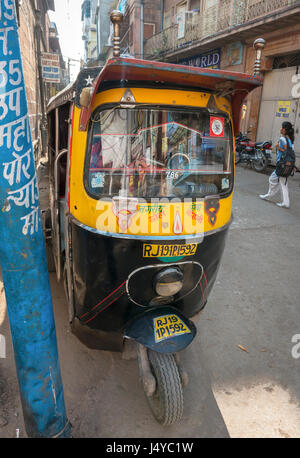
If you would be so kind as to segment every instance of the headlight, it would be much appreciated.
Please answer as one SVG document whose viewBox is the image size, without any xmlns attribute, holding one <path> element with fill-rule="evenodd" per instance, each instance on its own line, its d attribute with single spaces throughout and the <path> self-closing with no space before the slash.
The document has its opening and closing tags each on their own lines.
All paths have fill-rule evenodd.
<svg viewBox="0 0 300 458">
<path fill-rule="evenodd" d="M 183 285 L 183 274 L 181 270 L 177 267 L 169 267 L 159 272 L 156 276 L 154 280 L 154 288 L 157 294 L 164 297 L 174 296 L 176 294 L 182 289 Z"/>
</svg>

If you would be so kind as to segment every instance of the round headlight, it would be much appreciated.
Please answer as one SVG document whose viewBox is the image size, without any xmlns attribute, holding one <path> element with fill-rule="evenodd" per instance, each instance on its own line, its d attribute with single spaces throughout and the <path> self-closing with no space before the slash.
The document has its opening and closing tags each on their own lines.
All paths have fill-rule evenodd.
<svg viewBox="0 0 300 458">
<path fill-rule="evenodd" d="M 183 274 L 181 270 L 177 267 L 169 267 L 159 272 L 156 276 L 154 280 L 154 288 L 157 294 L 164 297 L 170 296 L 174 296 L 176 294 L 182 289 L 183 285 Z"/>
</svg>

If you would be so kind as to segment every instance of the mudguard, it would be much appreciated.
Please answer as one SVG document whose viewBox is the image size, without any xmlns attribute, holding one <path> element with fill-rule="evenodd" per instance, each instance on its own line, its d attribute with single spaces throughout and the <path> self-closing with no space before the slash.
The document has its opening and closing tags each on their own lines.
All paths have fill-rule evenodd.
<svg viewBox="0 0 300 458">
<path fill-rule="evenodd" d="M 193 340 L 197 332 L 196 327 L 193 322 L 189 320 L 175 308 L 170 306 L 147 309 L 144 314 L 137 317 L 126 326 L 125 333 L 125 337 L 132 339 L 136 341 L 144 346 L 160 353 L 175 353 L 187 347 Z"/>
</svg>

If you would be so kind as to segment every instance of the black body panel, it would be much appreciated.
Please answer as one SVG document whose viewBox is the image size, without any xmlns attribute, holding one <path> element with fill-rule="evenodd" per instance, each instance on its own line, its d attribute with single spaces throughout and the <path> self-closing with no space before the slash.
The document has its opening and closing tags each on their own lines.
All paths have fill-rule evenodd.
<svg viewBox="0 0 300 458">
<path fill-rule="evenodd" d="M 202 242 L 198 244 L 195 256 L 187 256 L 175 261 L 143 258 L 143 244 L 149 241 L 130 238 L 120 238 L 101 235 L 70 219 L 74 297 L 75 315 L 82 325 L 91 329 L 123 335 L 125 325 L 136 316 L 145 313 L 149 305 L 150 295 L 157 296 L 153 287 L 153 275 L 171 264 L 178 266 L 184 273 L 184 294 L 178 293 L 170 303 L 188 318 L 194 317 L 205 305 L 207 298 L 214 283 L 224 249 L 228 226 L 213 234 L 205 236 Z M 157 241 L 158 244 L 168 244 L 189 243 L 187 241 L 165 239 L 165 241 Z M 134 296 L 134 301 L 138 296 L 138 301 L 133 302 L 127 291 Z M 143 306 L 136 303 L 143 301 Z"/>
</svg>

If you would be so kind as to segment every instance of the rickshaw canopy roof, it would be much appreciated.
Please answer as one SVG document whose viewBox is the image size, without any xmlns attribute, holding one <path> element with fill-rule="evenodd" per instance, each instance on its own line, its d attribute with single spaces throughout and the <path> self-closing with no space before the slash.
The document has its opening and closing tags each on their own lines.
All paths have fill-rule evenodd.
<svg viewBox="0 0 300 458">
<path fill-rule="evenodd" d="M 168 85 L 176 86 L 179 88 L 197 88 L 210 91 L 221 94 L 230 94 L 231 98 L 233 116 L 234 128 L 236 134 L 239 128 L 240 112 L 243 101 L 247 94 L 257 87 L 261 86 L 263 82 L 262 78 L 243 73 L 224 71 L 225 70 L 206 69 L 189 66 L 128 58 L 117 57 L 109 59 L 94 82 L 94 89 L 89 108 L 82 110 L 81 123 L 81 128 L 85 130 L 89 119 L 91 115 L 94 99 L 96 95 L 106 83 L 116 81 L 131 81 L 149 83 L 155 83 L 156 82 L 164 87 Z"/>
<path fill-rule="evenodd" d="M 120 57 L 109 59 L 103 68 L 95 82 L 96 93 L 104 82 L 118 80 L 153 82 L 157 81 L 165 84 L 167 83 L 179 86 L 206 88 L 204 89 L 216 90 L 219 83 L 226 81 L 233 82 L 235 90 L 243 90 L 248 92 L 262 84 L 262 79 L 244 73 L 232 72 L 221 70 L 207 69 L 190 66 L 174 64 Z"/>
<path fill-rule="evenodd" d="M 86 130 L 88 122 L 92 112 L 94 100 L 97 93 L 105 89 L 109 83 L 118 85 L 133 82 L 147 85 L 151 83 L 156 84 L 156 87 L 172 87 L 188 89 L 199 89 L 206 90 L 221 95 L 230 95 L 232 108 L 234 127 L 235 133 L 238 132 L 241 107 L 244 99 L 249 92 L 263 84 L 262 78 L 243 73 L 214 69 L 207 69 L 189 66 L 136 59 L 125 57 L 116 57 L 108 60 L 104 67 L 85 68 L 79 74 L 77 80 L 71 88 L 67 91 L 63 94 L 64 90 L 54 98 L 48 106 L 48 111 L 59 104 L 65 99 L 70 99 L 71 95 L 75 96 L 75 104 L 80 107 L 79 100 L 81 91 L 86 85 L 85 81 L 88 81 L 87 75 L 91 74 L 94 78 L 92 89 L 92 94 L 89 107 L 81 109 L 80 130 Z M 65 97 L 60 97 L 61 93 Z"/>
</svg>

